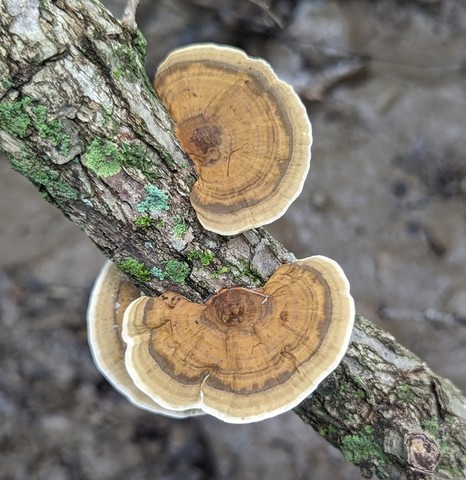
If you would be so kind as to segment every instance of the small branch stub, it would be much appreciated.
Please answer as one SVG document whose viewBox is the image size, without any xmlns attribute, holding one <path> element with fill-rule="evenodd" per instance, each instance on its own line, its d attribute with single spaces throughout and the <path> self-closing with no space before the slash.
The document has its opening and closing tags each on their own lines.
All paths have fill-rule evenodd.
<svg viewBox="0 0 466 480">
<path fill-rule="evenodd" d="M 439 463 L 441 458 L 440 447 L 432 436 L 425 432 L 420 432 L 416 433 L 409 433 L 405 435 L 404 440 L 405 446 L 407 450 L 407 461 L 411 468 L 419 472 L 430 474 L 434 472 Z"/>
<path fill-rule="evenodd" d="M 137 8 L 139 4 L 139 0 L 128 0 L 127 6 L 126 6 L 122 20 L 122 24 L 131 31 L 136 31 L 137 29 L 136 14 Z"/>
</svg>

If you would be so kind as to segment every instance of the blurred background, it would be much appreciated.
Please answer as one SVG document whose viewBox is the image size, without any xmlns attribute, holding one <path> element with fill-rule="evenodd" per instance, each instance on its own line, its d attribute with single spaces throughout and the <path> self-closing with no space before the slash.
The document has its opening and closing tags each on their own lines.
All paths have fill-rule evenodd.
<svg viewBox="0 0 466 480">
<path fill-rule="evenodd" d="M 137 21 L 148 42 L 147 69 L 150 77 L 166 54 L 177 46 L 203 41 L 235 45 L 270 62 L 280 77 L 293 85 L 305 103 L 315 131 L 311 169 L 302 194 L 282 219 L 267 228 L 299 258 L 320 253 L 336 259 L 347 272 L 358 311 L 396 336 L 399 341 L 423 358 L 436 371 L 466 390 L 466 3 L 462 0 L 141 0 Z M 0 157 L 0 455 L 0 480 L 15 479 L 79 480 L 304 479 L 358 479 L 360 473 L 292 412 L 254 425 L 226 425 L 213 418 L 195 418 L 182 421 L 151 415 L 133 407 L 102 378 L 93 364 L 86 341 L 85 314 L 90 289 L 104 259 L 95 246 L 58 211 L 43 201 L 37 191 Z M 117 17 L 122 15 L 124 0 L 103 2 Z"/>
</svg>

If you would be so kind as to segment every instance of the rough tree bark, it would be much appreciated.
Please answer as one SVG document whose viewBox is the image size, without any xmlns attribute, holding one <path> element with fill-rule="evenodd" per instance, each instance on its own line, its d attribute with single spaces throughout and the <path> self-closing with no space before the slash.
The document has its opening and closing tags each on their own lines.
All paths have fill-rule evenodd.
<svg viewBox="0 0 466 480">
<path fill-rule="evenodd" d="M 292 261 L 294 257 L 261 228 L 232 237 L 223 237 L 203 231 L 189 203 L 189 190 L 195 180 L 194 168 L 173 137 L 170 120 L 154 94 L 144 69 L 145 42 L 139 31 L 130 31 L 93 0 L 0 0 L 0 144 L 14 169 L 27 177 L 44 197 L 81 228 L 107 256 L 120 265 L 147 294 L 158 294 L 168 289 L 175 289 L 193 300 L 201 300 L 222 287 L 234 285 L 257 286 L 265 282 L 278 265 Z M 365 477 L 408 479 L 466 477 L 466 402 L 455 387 L 432 372 L 420 359 L 397 343 L 391 336 L 358 315 L 351 344 L 342 363 L 314 394 L 295 409 L 296 413 L 343 453 L 346 459 L 359 466 Z"/>
</svg>

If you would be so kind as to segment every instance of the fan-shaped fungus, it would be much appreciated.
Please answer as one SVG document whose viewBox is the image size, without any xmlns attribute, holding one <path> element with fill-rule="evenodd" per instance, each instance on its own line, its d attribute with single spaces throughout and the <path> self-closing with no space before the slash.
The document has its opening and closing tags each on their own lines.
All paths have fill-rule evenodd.
<svg viewBox="0 0 466 480">
<path fill-rule="evenodd" d="M 140 296 L 140 292 L 112 262 L 107 262 L 101 271 L 96 281 L 92 292 L 87 314 L 89 343 L 95 364 L 111 384 L 134 404 L 146 410 L 174 417 L 185 417 L 202 413 L 198 410 L 172 411 L 160 406 L 135 386 L 125 367 L 124 360 L 125 345 L 121 338 L 121 333 L 123 314 L 128 305 Z"/>
<path fill-rule="evenodd" d="M 123 337 L 127 345 L 125 359 L 127 370 L 137 387 L 159 404 L 170 410 L 200 409 L 225 421 L 235 423 L 246 423 L 268 418 L 293 408 L 313 391 L 317 386 L 338 364 L 346 351 L 354 319 L 354 304 L 347 279 L 337 263 L 325 257 L 315 256 L 278 268 L 262 289 L 250 290 L 239 287 L 222 290 L 203 304 L 193 303 L 176 292 L 167 292 L 157 298 L 142 297 L 134 301 L 125 311 L 123 323 Z"/>
<path fill-rule="evenodd" d="M 272 222 L 281 216 L 300 193 L 310 165 L 310 149 L 312 142 L 312 130 L 306 111 L 298 96 L 289 85 L 278 79 L 266 61 L 249 57 L 240 49 L 210 44 L 200 44 L 174 50 L 160 66 L 155 76 L 154 85 L 157 93 L 169 112 L 175 124 L 175 133 L 182 147 L 195 164 L 199 177 L 191 192 L 191 202 L 203 226 L 207 229 L 223 235 L 231 235 Z"/>
</svg>

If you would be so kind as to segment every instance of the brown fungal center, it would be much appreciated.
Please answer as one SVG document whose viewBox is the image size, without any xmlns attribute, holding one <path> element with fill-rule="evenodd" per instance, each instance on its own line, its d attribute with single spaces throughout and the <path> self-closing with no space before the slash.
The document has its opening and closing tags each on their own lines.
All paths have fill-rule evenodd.
<svg viewBox="0 0 466 480">
<path fill-rule="evenodd" d="M 214 123 L 210 122 L 203 114 L 201 114 L 187 119 L 179 125 L 177 125 L 176 134 L 184 151 L 188 154 L 195 163 L 198 168 L 216 164 L 222 157 L 221 147 L 222 141 L 222 131 L 220 127 Z"/>
<path fill-rule="evenodd" d="M 259 293 L 241 288 L 232 288 L 232 289 L 221 291 L 206 304 L 206 308 L 204 312 L 205 319 L 214 323 L 221 327 L 232 328 L 239 328 L 245 330 L 250 330 L 260 321 L 264 314 L 264 297 Z"/>
<path fill-rule="evenodd" d="M 215 125 L 203 125 L 198 127 L 193 131 L 192 135 L 189 140 L 194 146 L 204 154 L 208 153 L 208 150 L 214 147 L 218 147 L 221 142 L 221 132 L 219 127 Z"/>
</svg>

